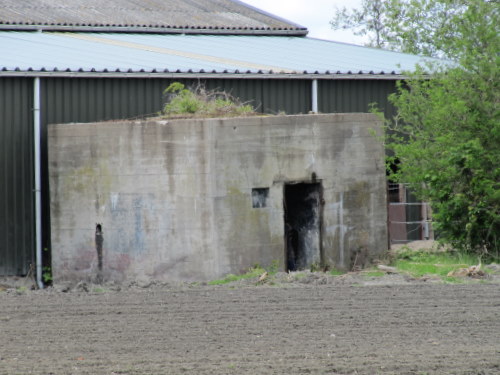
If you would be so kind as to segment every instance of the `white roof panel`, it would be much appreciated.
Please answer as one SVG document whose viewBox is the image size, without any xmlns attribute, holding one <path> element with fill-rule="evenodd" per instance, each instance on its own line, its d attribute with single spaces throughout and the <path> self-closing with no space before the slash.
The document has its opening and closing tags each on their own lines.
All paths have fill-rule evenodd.
<svg viewBox="0 0 500 375">
<path fill-rule="evenodd" d="M 104 71 L 137 72 L 177 72 L 232 73 L 236 71 L 243 73 L 252 73 L 339 74 L 398 74 L 415 69 L 415 64 L 439 60 L 378 49 L 303 37 L 264 36 L 198 35 L 104 33 L 19 32 L 6 31 L 0 33 L 0 71 L 59 71 L 69 71 L 100 72 Z"/>
</svg>

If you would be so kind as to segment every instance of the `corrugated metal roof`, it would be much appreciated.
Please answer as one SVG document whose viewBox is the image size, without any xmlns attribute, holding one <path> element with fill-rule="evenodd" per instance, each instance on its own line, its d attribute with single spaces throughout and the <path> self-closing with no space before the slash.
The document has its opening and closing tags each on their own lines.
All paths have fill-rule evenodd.
<svg viewBox="0 0 500 375">
<path fill-rule="evenodd" d="M 102 31 L 150 31 L 168 33 L 183 31 L 188 32 L 200 32 L 204 30 L 214 33 L 228 32 L 242 34 L 252 34 L 257 33 L 278 34 L 289 33 L 303 35 L 308 32 L 306 28 L 255 8 L 236 0 L 147 0 L 141 1 L 131 0 L 0 0 L 0 29 L 40 29 L 81 31 L 98 29 Z"/>
<path fill-rule="evenodd" d="M 302 37 L 253 36 L 175 35 L 104 33 L 0 32 L 0 49 L 9 52 L 0 54 L 0 74 L 12 71 L 104 72 L 161 73 L 231 73 L 289 75 L 317 74 L 398 75 L 414 68 L 416 63 L 421 63 L 425 60 L 418 56 L 328 41 Z"/>
</svg>

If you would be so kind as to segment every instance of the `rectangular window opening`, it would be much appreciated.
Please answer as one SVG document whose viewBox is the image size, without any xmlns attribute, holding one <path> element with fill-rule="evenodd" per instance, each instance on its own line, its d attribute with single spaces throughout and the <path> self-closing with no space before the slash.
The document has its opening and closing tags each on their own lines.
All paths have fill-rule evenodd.
<svg viewBox="0 0 500 375">
<path fill-rule="evenodd" d="M 253 188 L 252 191 L 252 207 L 255 208 L 262 208 L 267 207 L 267 202 L 269 194 L 269 188 Z"/>
</svg>

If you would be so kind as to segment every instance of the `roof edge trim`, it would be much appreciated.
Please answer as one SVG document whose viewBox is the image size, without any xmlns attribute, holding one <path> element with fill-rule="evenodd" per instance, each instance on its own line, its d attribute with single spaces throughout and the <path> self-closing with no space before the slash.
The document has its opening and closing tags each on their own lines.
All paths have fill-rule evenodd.
<svg viewBox="0 0 500 375">
<path fill-rule="evenodd" d="M 401 74 L 320 74 L 314 73 L 310 74 L 282 73 L 170 73 L 160 72 L 156 73 L 150 72 L 89 72 L 77 71 L 73 72 L 61 71 L 0 71 L 0 78 L 7 77 L 24 77 L 29 78 L 34 77 L 81 78 L 161 78 L 184 79 L 230 79 L 234 78 L 241 79 L 299 79 L 314 80 L 318 79 L 329 80 L 404 80 L 409 78 L 409 76 Z"/>
<path fill-rule="evenodd" d="M 305 36 L 309 33 L 307 29 L 263 28 L 234 28 L 226 27 L 214 28 L 190 27 L 186 28 L 168 27 L 146 26 L 96 26 L 74 25 L 60 25 L 30 24 L 18 25 L 0 23 L 0 31 L 53 31 L 76 32 L 102 32 L 125 33 L 144 33 L 167 34 L 192 34 L 215 35 L 252 35 L 275 36 Z"/>
</svg>

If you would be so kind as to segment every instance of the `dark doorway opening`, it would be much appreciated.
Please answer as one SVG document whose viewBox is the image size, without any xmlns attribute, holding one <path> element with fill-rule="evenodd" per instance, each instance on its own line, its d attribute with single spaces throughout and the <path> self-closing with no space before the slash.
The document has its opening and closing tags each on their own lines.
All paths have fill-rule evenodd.
<svg viewBox="0 0 500 375">
<path fill-rule="evenodd" d="M 313 265 L 321 265 L 321 207 L 322 191 L 320 183 L 296 183 L 294 184 L 285 184 L 284 189 L 285 233 L 285 258 L 287 271 L 292 271 L 309 268 Z"/>
</svg>

